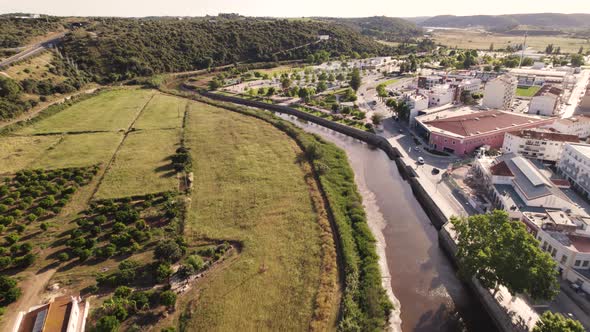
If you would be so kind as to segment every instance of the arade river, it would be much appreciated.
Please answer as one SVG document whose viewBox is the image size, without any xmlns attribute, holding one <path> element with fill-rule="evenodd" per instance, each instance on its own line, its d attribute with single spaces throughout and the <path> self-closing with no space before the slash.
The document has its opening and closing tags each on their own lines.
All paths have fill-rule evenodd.
<svg viewBox="0 0 590 332">
<path fill-rule="evenodd" d="M 313 123 L 305 123 L 292 116 L 279 115 L 309 132 L 317 134 L 345 150 L 355 174 L 355 180 L 363 198 L 365 207 L 372 229 L 382 229 L 381 234 L 375 234 L 384 250 L 394 295 L 401 304 L 402 331 L 439 331 L 443 332 L 466 331 L 480 332 L 497 331 L 492 321 L 478 300 L 468 287 L 458 279 L 456 272 L 450 260 L 438 245 L 438 233 L 414 196 L 408 183 L 402 179 L 395 164 L 380 150 L 374 149 L 362 142 Z"/>
</svg>

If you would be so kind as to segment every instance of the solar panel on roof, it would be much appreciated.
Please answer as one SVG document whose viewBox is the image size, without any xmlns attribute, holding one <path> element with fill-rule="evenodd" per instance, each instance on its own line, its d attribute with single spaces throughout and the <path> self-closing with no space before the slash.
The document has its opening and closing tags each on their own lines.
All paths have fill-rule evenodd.
<svg viewBox="0 0 590 332">
<path fill-rule="evenodd" d="M 549 185 L 542 174 L 524 158 L 519 156 L 512 159 L 513 162 L 534 186 L 545 185 Z"/>
<path fill-rule="evenodd" d="M 32 331 L 33 332 L 41 332 L 44 326 L 46 315 L 47 317 L 48 309 L 46 308 L 37 314 L 34 325 Z"/>
</svg>

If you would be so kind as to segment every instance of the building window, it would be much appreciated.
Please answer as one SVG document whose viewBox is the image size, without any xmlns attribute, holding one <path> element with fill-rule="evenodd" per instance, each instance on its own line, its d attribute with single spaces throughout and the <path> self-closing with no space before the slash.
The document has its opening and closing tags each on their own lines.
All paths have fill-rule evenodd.
<svg viewBox="0 0 590 332">
<path fill-rule="evenodd" d="M 547 243 L 548 242 L 544 241 L 542 247 L 542 248 L 545 252 L 547 249 Z"/>
<path fill-rule="evenodd" d="M 556 252 L 557 252 L 556 248 L 553 248 L 552 253 L 551 251 L 551 255 L 554 259 L 556 256 Z"/>
<path fill-rule="evenodd" d="M 565 264 L 567 262 L 567 258 L 569 258 L 565 255 L 562 255 L 561 260 L 561 264 Z"/>
<path fill-rule="evenodd" d="M 588 266 L 590 262 L 590 261 L 586 261 L 588 260 L 582 262 L 582 267 L 588 267 Z"/>
<path fill-rule="evenodd" d="M 579 267 L 581 263 L 581 261 L 580 260 L 576 260 L 574 265 L 577 267 Z"/>
</svg>

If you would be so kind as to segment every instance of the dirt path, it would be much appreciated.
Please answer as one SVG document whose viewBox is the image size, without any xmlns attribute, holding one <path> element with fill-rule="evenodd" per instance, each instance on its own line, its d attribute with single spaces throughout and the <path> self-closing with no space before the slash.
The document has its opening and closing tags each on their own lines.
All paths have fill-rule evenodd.
<svg viewBox="0 0 590 332">
<path fill-rule="evenodd" d="M 26 280 L 19 285 L 23 292 L 19 300 L 10 306 L 6 311 L 2 320 L 0 323 L 0 331 L 10 331 L 16 322 L 19 312 L 28 310 L 30 307 L 43 303 L 40 300 L 40 295 L 44 292 L 48 282 L 57 270 L 56 268 L 51 268 L 40 273 L 28 276 Z"/>
<path fill-rule="evenodd" d="M 99 87 L 92 87 L 85 90 L 78 91 L 73 93 L 67 94 L 60 98 L 49 102 L 42 103 L 28 111 L 14 118 L 7 121 L 0 121 L 0 129 L 22 121 L 28 121 L 36 117 L 39 113 L 43 111 L 49 107 L 56 104 L 62 103 L 66 100 L 78 95 L 94 93 Z"/>
</svg>

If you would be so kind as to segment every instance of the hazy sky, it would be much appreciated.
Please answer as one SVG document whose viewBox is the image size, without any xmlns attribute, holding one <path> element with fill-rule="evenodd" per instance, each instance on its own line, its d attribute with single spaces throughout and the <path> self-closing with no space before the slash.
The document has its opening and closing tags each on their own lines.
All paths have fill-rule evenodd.
<svg viewBox="0 0 590 332">
<path fill-rule="evenodd" d="M 7 0 L 0 0 L 0 13 L 21 12 L 39 13 L 56 15 L 107 16 L 192 16 L 215 15 L 219 13 L 238 13 L 249 16 L 280 16 L 285 17 L 320 16 L 358 17 L 380 15 L 399 17 L 418 16 L 429 16 L 445 14 L 464 15 L 483 14 L 530 13 L 549 12 L 572 13 L 590 13 L 590 0 L 539 0 L 529 1 L 507 0 L 482 1 L 474 0 L 424 0 L 420 1 L 380 0 L 361 1 L 357 0 L 156 0 Z"/>
</svg>

